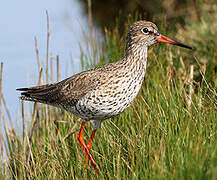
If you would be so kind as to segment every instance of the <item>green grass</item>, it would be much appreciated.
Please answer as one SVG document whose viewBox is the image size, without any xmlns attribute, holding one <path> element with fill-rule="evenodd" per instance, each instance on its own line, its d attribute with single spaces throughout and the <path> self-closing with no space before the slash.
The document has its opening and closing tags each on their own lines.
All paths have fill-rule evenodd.
<svg viewBox="0 0 217 180">
<path fill-rule="evenodd" d="M 24 139 L 15 131 L 13 133 L 5 126 L 7 136 L 5 149 L 8 153 L 8 162 L 5 168 L 4 163 L 1 163 L 0 179 L 6 178 L 17 179 L 97 179 L 142 179 L 217 179 L 217 121 L 216 66 L 215 62 L 217 53 L 213 50 L 208 52 L 200 49 L 200 45 L 197 41 L 194 45 L 199 48 L 196 52 L 200 56 L 194 56 L 190 51 L 180 48 L 162 44 L 149 48 L 149 53 L 147 73 L 144 83 L 140 92 L 133 104 L 123 114 L 103 122 L 102 128 L 97 131 L 93 144 L 91 152 L 98 165 L 100 170 L 98 176 L 89 162 L 86 170 L 83 169 L 85 155 L 77 140 L 77 135 L 81 122 L 78 118 L 65 112 L 43 105 L 39 105 L 36 118 L 37 122 L 34 128 L 32 139 L 29 141 L 31 122 L 27 123 L 27 133 Z M 100 65 L 105 64 L 107 56 L 110 62 L 120 59 L 123 53 L 125 37 L 119 37 L 118 26 L 112 31 L 107 30 L 105 46 L 108 52 L 100 58 Z M 85 139 L 88 140 L 92 127 L 90 123 L 85 127 Z M 194 69 L 193 78 L 191 80 L 190 70 L 192 64 Z M 214 45 L 210 43 L 206 45 L 211 49 Z M 187 33 L 185 39 L 190 38 Z M 161 31 L 166 33 L 166 28 Z M 175 36 L 175 31 L 170 36 Z M 202 61 L 200 57 L 207 62 Z M 191 41 L 187 40 L 190 45 Z"/>
</svg>

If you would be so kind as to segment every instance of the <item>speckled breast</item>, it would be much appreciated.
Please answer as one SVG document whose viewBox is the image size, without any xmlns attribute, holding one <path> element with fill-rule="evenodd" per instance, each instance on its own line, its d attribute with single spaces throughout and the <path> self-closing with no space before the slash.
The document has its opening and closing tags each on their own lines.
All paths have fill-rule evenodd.
<svg viewBox="0 0 217 180">
<path fill-rule="evenodd" d="M 140 89 L 145 74 L 145 70 L 144 65 L 140 67 L 134 68 L 134 70 L 129 71 L 122 77 L 117 78 L 117 77 L 110 78 L 110 80 L 105 84 L 87 94 L 81 99 L 80 99 L 76 105 L 71 111 L 85 120 L 103 120 L 119 114 L 124 111 L 128 107 L 129 107 L 132 102 L 138 93 Z"/>
</svg>

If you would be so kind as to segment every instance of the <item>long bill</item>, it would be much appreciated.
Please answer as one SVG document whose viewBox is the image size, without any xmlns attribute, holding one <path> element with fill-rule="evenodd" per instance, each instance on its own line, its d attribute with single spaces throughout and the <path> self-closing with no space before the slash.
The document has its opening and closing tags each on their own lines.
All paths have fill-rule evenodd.
<svg viewBox="0 0 217 180">
<path fill-rule="evenodd" d="M 179 42 L 173 40 L 167 37 L 160 34 L 160 35 L 156 37 L 157 41 L 160 42 L 167 43 L 178 46 L 186 48 L 193 50 L 196 48 L 194 48 Z"/>
</svg>

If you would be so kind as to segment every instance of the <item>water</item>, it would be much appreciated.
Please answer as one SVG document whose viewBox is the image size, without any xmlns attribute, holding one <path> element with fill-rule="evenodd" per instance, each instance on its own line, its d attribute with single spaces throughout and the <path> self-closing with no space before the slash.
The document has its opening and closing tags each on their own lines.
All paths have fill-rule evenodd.
<svg viewBox="0 0 217 180">
<path fill-rule="evenodd" d="M 36 84 L 38 76 L 38 70 L 35 51 L 34 37 L 37 37 L 39 52 L 41 58 L 45 65 L 46 57 L 46 32 L 47 30 L 46 9 L 49 14 L 51 35 L 50 46 L 50 51 L 54 56 L 58 55 L 60 56 L 61 78 L 62 79 L 69 75 L 79 72 L 81 70 L 80 65 L 80 52 L 79 43 L 85 43 L 81 40 L 83 39 L 82 30 L 87 32 L 89 28 L 87 18 L 82 14 L 82 8 L 77 0 L 40 0 L 36 1 L 22 0 L 18 1 L 9 0 L 1 2 L 0 11 L 0 61 L 4 63 L 3 76 L 3 93 L 10 111 L 13 119 L 18 119 L 19 124 L 20 112 L 19 92 L 16 92 L 16 88 L 23 87 Z"/>
</svg>

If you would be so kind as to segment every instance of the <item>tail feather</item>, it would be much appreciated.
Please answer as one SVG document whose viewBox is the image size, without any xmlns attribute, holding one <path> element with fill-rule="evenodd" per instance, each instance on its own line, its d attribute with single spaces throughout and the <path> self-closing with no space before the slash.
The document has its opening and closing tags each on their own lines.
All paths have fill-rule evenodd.
<svg viewBox="0 0 217 180">
<path fill-rule="evenodd" d="M 15 90 L 22 91 L 21 94 L 20 99 L 30 101 L 39 102 L 47 104 L 51 104 L 55 102 L 59 96 L 59 94 L 58 87 L 53 84 L 48 84 L 50 85 L 45 85 L 32 87 L 28 88 L 19 88 Z"/>
<path fill-rule="evenodd" d="M 32 92 L 36 92 L 49 91 L 47 90 L 51 89 L 55 87 L 54 84 L 48 84 L 48 85 L 34 86 L 35 87 L 25 88 L 18 88 L 15 90 L 20 91 Z"/>
</svg>

